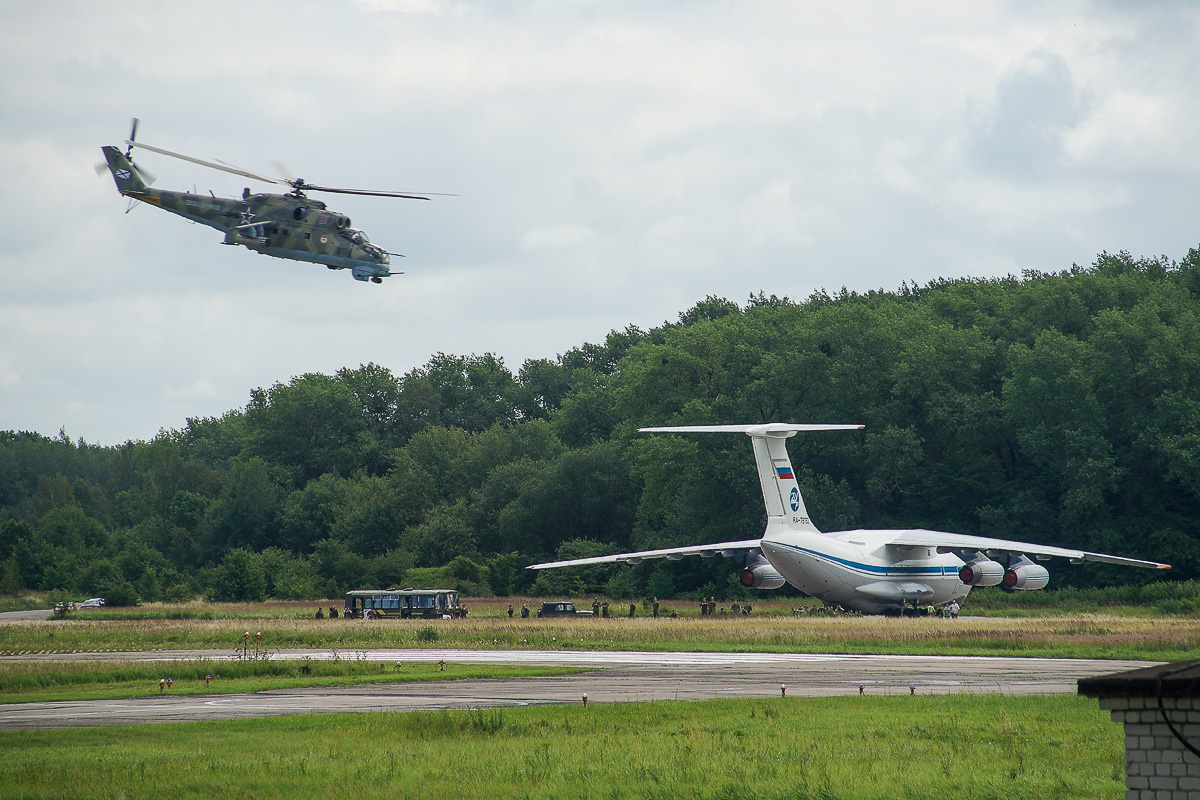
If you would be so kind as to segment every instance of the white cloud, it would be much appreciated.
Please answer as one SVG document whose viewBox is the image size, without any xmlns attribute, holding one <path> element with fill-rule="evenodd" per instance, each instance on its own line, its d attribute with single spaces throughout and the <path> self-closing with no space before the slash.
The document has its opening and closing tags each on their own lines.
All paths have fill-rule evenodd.
<svg viewBox="0 0 1200 800">
<path fill-rule="evenodd" d="M 569 224 L 550 226 L 541 226 L 524 234 L 521 238 L 522 245 L 532 249 L 574 247 L 588 243 L 594 236 L 593 231 L 585 225 Z"/>
<path fill-rule="evenodd" d="M 712 293 L 740 301 L 757 291 L 803 298 L 818 287 L 893 288 L 903 280 L 1063 268 L 1106 249 L 1179 255 L 1194 243 L 1200 200 L 1197 172 L 1197 12 L 1176 4 L 1127 5 L 1073 0 L 1065 5 L 896 3 L 487 3 L 458 0 L 365 0 L 331 9 L 316 1 L 175 5 L 134 0 L 111 7 L 81 2 L 14 6 L 0 32 L 0 69 L 23 78 L 0 83 L 0 170 L 7 176 L 0 206 L 10 234 L 0 241 L 0 425 L 112 443 L 245 405 L 250 388 L 374 360 L 401 374 L 438 352 L 497 352 L 514 371 L 526 357 L 550 357 L 631 323 L 649 328 Z M 312 265 L 275 260 L 219 244 L 220 234 L 143 206 L 125 215 L 125 200 L 91 172 L 101 144 L 120 144 L 133 114 L 142 117 L 142 141 L 270 173 L 275 158 L 322 185 L 460 193 L 426 203 L 329 195 L 323 198 L 389 250 L 408 254 L 393 265 L 407 274 L 374 287 Z M 161 186 L 236 196 L 245 180 L 144 153 Z"/>
</svg>

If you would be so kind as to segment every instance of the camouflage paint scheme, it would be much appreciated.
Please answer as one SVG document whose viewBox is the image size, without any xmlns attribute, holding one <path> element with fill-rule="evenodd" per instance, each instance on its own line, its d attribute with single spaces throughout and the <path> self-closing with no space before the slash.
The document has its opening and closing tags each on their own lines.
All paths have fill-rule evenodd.
<svg viewBox="0 0 1200 800">
<path fill-rule="evenodd" d="M 223 244 L 244 246 L 260 254 L 327 265 L 328 269 L 350 269 L 356 280 L 378 283 L 391 274 L 388 253 L 368 240 L 366 233 L 352 228 L 350 217 L 328 210 L 323 202 L 306 197 L 300 191 L 289 194 L 252 194 L 247 188 L 241 200 L 150 188 L 127 157 L 112 145 L 101 148 L 120 194 L 224 232 Z"/>
</svg>

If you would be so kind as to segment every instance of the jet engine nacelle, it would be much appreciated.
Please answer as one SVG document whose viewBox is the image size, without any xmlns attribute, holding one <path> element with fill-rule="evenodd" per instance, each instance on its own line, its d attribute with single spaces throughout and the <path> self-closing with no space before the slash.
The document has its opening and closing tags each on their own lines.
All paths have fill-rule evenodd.
<svg viewBox="0 0 1200 800">
<path fill-rule="evenodd" d="M 740 583 L 747 588 L 764 589 L 774 589 L 783 586 L 787 580 L 769 564 L 760 564 L 755 566 L 750 566 L 742 570 L 740 574 Z"/>
<path fill-rule="evenodd" d="M 1004 573 L 1003 581 L 1006 586 L 1018 590 L 1040 590 L 1048 584 L 1049 574 L 1047 568 L 1031 563 L 1023 563 L 1011 568 Z"/>
<path fill-rule="evenodd" d="M 992 586 L 1000 584 L 1004 580 L 1005 572 L 1004 566 L 997 562 L 989 560 L 978 560 L 963 566 L 959 573 L 960 580 L 965 584 L 973 586 Z"/>
</svg>

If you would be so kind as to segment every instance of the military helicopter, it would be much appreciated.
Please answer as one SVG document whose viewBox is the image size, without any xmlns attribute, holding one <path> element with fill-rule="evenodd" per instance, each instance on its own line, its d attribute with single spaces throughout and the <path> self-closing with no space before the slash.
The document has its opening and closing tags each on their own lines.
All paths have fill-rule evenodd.
<svg viewBox="0 0 1200 800">
<path fill-rule="evenodd" d="M 337 188 L 313 185 L 300 178 L 282 179 L 263 176 L 218 161 L 212 162 L 137 142 L 138 119 L 134 118 L 124 154 L 117 146 L 102 147 L 105 162 L 97 165 L 98 175 L 107 167 L 121 194 L 224 232 L 223 244 L 244 246 L 258 253 L 281 258 L 324 264 L 330 269 L 349 269 L 356 280 L 380 284 L 384 277 L 403 274 L 389 270 L 391 253 L 370 242 L 364 231 L 353 228 L 350 217 L 327 209 L 325 203 L 307 196 L 309 191 L 426 200 L 431 199 L 421 194 Z M 253 193 L 246 187 L 241 199 L 199 195 L 194 193 L 152 189 L 153 176 L 133 162 L 132 152 L 134 147 L 259 181 L 292 187 L 287 194 Z"/>
</svg>

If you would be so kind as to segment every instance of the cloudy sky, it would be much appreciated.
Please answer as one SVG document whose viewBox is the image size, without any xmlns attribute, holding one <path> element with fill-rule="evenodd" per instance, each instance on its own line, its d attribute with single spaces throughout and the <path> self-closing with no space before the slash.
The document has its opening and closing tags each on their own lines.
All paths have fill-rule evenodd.
<svg viewBox="0 0 1200 800">
<path fill-rule="evenodd" d="M 801 299 L 818 289 L 896 289 L 902 281 L 1060 270 L 1109 250 L 1181 258 L 1200 238 L 1200 9 L 1188 2 L 821 2 L 360 0 L 356 2 L 0 2 L 0 218 L 0 430 L 31 430 L 112 445 L 244 406 L 252 388 L 374 361 L 401 375 L 439 352 L 500 354 L 514 373 L 527 358 L 551 357 L 627 325 L 655 326 L 711 294 L 742 302 L 758 291 Z M 407 274 L 376 286 L 322 268 L 219 245 L 220 233 L 144 206 L 132 209 L 93 168 L 103 144 L 121 144 L 133 115 L 141 118 L 140 141 L 269 174 L 278 160 L 311 182 L 346 187 L 460 194 L 427 202 L 328 195 L 324 199 L 389 250 Z M 157 176 L 156 187 L 239 196 L 246 179 L 143 152 L 138 162 Z"/>
</svg>

